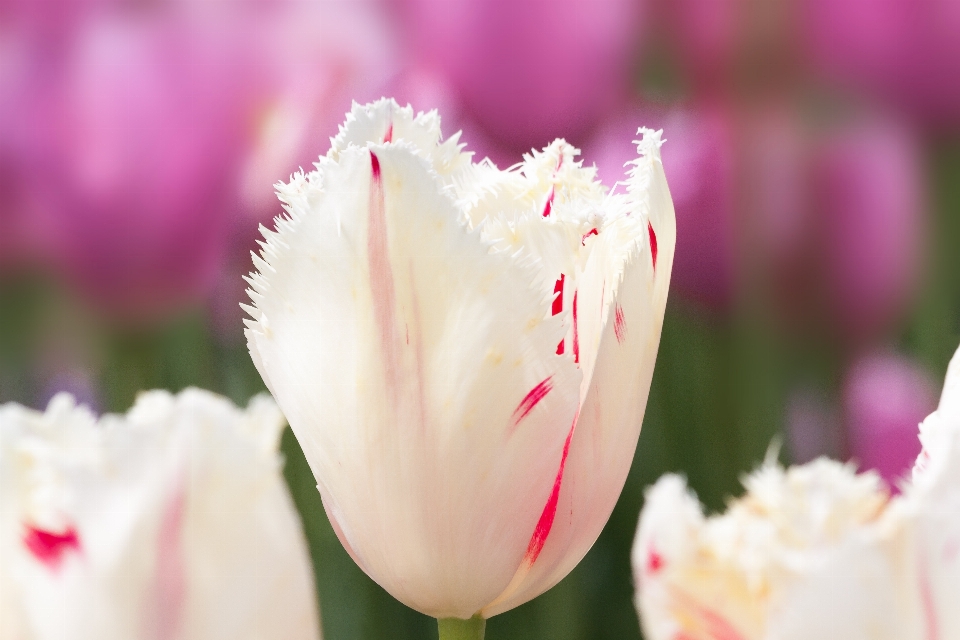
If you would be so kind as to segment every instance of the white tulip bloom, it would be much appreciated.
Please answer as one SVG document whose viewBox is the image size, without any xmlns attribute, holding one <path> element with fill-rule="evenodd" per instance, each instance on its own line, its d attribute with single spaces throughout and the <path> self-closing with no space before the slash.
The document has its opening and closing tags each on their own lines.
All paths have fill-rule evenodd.
<svg viewBox="0 0 960 640">
<path fill-rule="evenodd" d="M 857 475 L 851 466 L 823 459 L 785 470 L 769 462 L 745 480 L 747 494 L 731 503 L 726 513 L 708 519 L 679 476 L 666 475 L 648 491 L 633 550 L 636 602 L 645 636 L 651 640 L 799 640 L 807 637 L 828 640 L 960 640 L 960 466 L 960 358 L 958 354 L 951 363 L 940 406 L 919 428 L 924 447 L 912 477 L 899 496 L 890 498 L 879 476 L 872 472 Z"/>
<path fill-rule="evenodd" d="M 574 158 L 578 151 L 560 139 L 506 172 L 485 161 L 475 165 L 454 136 L 442 142 L 437 113 L 416 114 L 390 100 L 355 107 L 315 170 L 277 186 L 286 212 L 254 258 L 247 336 L 252 358 L 291 425 L 313 470 L 326 511 L 345 548 L 366 573 L 406 605 L 435 617 L 488 617 L 522 604 L 556 584 L 588 551 L 608 518 L 626 478 L 638 438 L 661 331 L 675 244 L 674 212 L 661 165 L 659 132 L 644 130 L 625 192 L 613 194 Z"/>
<path fill-rule="evenodd" d="M 278 443 L 284 419 L 270 398 L 256 397 L 245 411 L 213 393 L 191 389 L 174 396 L 160 390 L 142 394 L 128 414 L 96 417 L 65 394 L 54 397 L 45 413 L 10 404 L 0 407 L 0 635 L 5 640 L 224 640 L 277 638 L 315 640 L 320 637 L 312 570 L 300 523 L 282 476 Z"/>
</svg>

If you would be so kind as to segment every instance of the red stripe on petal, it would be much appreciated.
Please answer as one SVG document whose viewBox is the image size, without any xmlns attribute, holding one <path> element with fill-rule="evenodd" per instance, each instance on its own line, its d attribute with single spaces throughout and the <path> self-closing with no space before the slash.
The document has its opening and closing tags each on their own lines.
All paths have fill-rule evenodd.
<svg viewBox="0 0 960 640">
<path fill-rule="evenodd" d="M 556 295 L 553 301 L 552 308 L 552 315 L 557 315 L 562 311 L 563 303 L 563 291 L 565 276 L 563 273 L 556 281 L 554 291 Z"/>
<path fill-rule="evenodd" d="M 58 568 L 61 563 L 66 552 L 80 550 L 80 542 L 78 534 L 72 526 L 59 533 L 48 531 L 34 527 L 28 525 L 23 540 L 24 544 L 34 557 L 52 569 Z"/>
<path fill-rule="evenodd" d="M 624 314 L 621 306 L 617 303 L 615 310 L 615 314 L 614 329 L 616 338 L 618 343 L 622 343 L 625 338 L 625 334 L 626 330 Z"/>
<path fill-rule="evenodd" d="M 530 540 L 523 562 L 529 566 L 534 564 L 539 556 L 552 529 L 557 509 L 566 460 L 568 456 L 570 444 L 576 423 L 576 417 L 566 437 L 558 472 L 556 476 L 553 488 Z"/>
<path fill-rule="evenodd" d="M 648 220 L 648 233 L 650 242 L 652 261 L 654 269 L 656 269 L 657 257 L 658 252 L 657 237 L 651 223 Z"/>
<path fill-rule="evenodd" d="M 389 125 L 383 138 L 383 143 L 388 143 L 392 141 L 394 127 L 392 121 Z"/>
<path fill-rule="evenodd" d="M 367 237 L 367 253 L 373 312 L 380 336 L 380 345 L 385 369 L 387 390 L 393 397 L 397 393 L 399 369 L 399 340 L 395 325 L 395 295 L 394 280 L 389 252 L 388 233 L 385 209 L 385 202 L 380 163 L 376 154 L 370 151 L 372 179 L 370 190 Z"/>
<path fill-rule="evenodd" d="M 555 190 L 552 186 L 547 198 L 542 214 L 543 218 L 549 217 L 552 212 L 552 207 L 555 194 Z"/>
<path fill-rule="evenodd" d="M 560 274 L 560 276 L 556 281 L 554 291 L 556 295 L 552 304 L 552 315 L 557 315 L 563 310 L 563 291 L 565 278 L 564 274 Z M 562 339 L 558 345 L 556 353 L 561 356 L 564 352 L 564 342 Z"/>
<path fill-rule="evenodd" d="M 585 246 L 585 242 L 588 237 L 598 235 L 598 229 L 594 228 L 592 229 L 582 236 L 582 238 L 581 242 L 582 246 Z"/>
<path fill-rule="evenodd" d="M 513 427 L 517 426 L 552 389 L 552 375 L 536 385 L 533 389 L 531 389 L 521 401 L 513 413 Z"/>
</svg>

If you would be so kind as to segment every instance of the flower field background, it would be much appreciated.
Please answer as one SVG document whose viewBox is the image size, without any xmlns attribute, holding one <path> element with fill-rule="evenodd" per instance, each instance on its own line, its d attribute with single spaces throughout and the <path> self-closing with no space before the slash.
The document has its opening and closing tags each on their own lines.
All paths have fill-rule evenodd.
<svg viewBox="0 0 960 640">
<path fill-rule="evenodd" d="M 242 403 L 264 389 L 243 342 L 240 308 L 258 229 L 281 211 L 270 186 L 324 153 L 351 103 L 389 95 L 420 110 L 440 108 L 446 136 L 462 129 L 473 150 L 505 168 L 560 135 L 575 145 L 608 185 L 621 178 L 638 125 L 664 129 L 663 162 L 676 206 L 678 237 L 671 296 L 638 451 L 623 494 L 604 532 L 580 565 L 552 591 L 488 622 L 490 638 L 634 638 L 640 634 L 633 606 L 629 553 L 645 488 L 666 472 L 681 472 L 710 512 L 741 491 L 740 476 L 758 466 L 773 441 L 784 461 L 804 462 L 820 455 L 856 460 L 895 483 L 918 453 L 917 423 L 935 408 L 947 362 L 960 341 L 960 45 L 960 11 L 951 0 L 683 0 L 513 0 L 282 1 L 271 3 L 197 0 L 44 2 L 0 1 L 0 399 L 40 408 L 63 389 L 100 412 L 127 410 L 142 389 L 203 386 Z M 325 638 L 433 638 L 436 622 L 399 604 L 358 569 L 333 534 L 300 447 L 287 428 L 282 438 L 286 475 L 310 544 Z"/>
</svg>

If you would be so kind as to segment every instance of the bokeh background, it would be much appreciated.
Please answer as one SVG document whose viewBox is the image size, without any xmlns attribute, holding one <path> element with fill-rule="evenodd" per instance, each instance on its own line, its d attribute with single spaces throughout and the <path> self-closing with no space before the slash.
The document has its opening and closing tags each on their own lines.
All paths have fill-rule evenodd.
<svg viewBox="0 0 960 640">
<path fill-rule="evenodd" d="M 917 452 L 916 425 L 935 406 L 946 364 L 960 340 L 960 5 L 943 0 L 0 0 L 0 399 L 42 408 L 56 391 L 69 390 L 99 411 L 125 410 L 141 388 L 203 386 L 243 402 L 263 388 L 244 348 L 240 307 L 259 225 L 280 212 L 271 185 L 323 154 L 351 102 L 391 96 L 418 109 L 440 108 L 446 134 L 462 129 L 470 149 L 506 168 L 531 148 L 562 136 L 579 147 L 609 185 L 622 178 L 638 125 L 664 128 L 663 160 L 678 214 L 678 239 L 673 288 L 639 449 L 622 497 L 599 541 L 574 572 L 545 596 L 488 622 L 489 638 L 638 638 L 627 555 L 646 486 L 667 470 L 684 472 L 708 509 L 717 510 L 773 444 L 784 462 L 829 455 L 878 470 L 895 485 Z M 398 604 L 354 566 L 331 530 L 298 445 L 288 430 L 283 439 L 287 475 L 310 542 L 327 639 L 436 638 L 435 622 Z"/>
</svg>

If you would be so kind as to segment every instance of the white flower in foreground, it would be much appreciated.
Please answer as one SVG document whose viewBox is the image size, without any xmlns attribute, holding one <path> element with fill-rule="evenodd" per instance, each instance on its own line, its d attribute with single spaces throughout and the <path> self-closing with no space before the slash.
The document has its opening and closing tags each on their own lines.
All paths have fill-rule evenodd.
<svg viewBox="0 0 960 640">
<path fill-rule="evenodd" d="M 785 470 L 770 462 L 746 479 L 746 496 L 733 501 L 725 514 L 707 518 L 679 476 L 667 475 L 648 491 L 633 550 L 633 569 L 637 588 L 636 603 L 647 639 L 720 640 L 799 640 L 807 637 L 828 640 L 960 640 L 960 470 L 960 356 L 953 357 L 939 409 L 921 424 L 920 436 L 924 446 L 910 483 L 904 486 L 902 494 L 890 499 L 880 478 L 873 472 L 856 475 L 852 467 L 824 459 Z"/>
<path fill-rule="evenodd" d="M 128 414 L 97 418 L 66 395 L 56 396 L 43 414 L 11 403 L 0 408 L 0 636 L 5 640 L 256 640 L 272 638 L 317 640 L 319 631 L 311 566 L 299 520 L 281 474 L 282 461 L 277 450 L 283 419 L 274 403 L 266 397 L 255 398 L 244 411 L 210 392 L 191 389 L 174 396 L 160 390 L 142 394 Z"/>
<path fill-rule="evenodd" d="M 363 570 L 403 603 L 435 617 L 488 617 L 517 606 L 558 583 L 588 551 L 610 514 L 628 472 L 639 433 L 660 336 L 675 244 L 674 213 L 659 157 L 660 133 L 645 130 L 625 193 L 611 193 L 574 159 L 577 151 L 560 139 L 506 172 L 486 162 L 473 165 L 455 137 L 441 142 L 437 113 L 417 114 L 388 99 L 355 107 L 314 172 L 296 175 L 278 190 L 286 211 L 255 260 L 247 334 L 252 359 L 289 420 L 315 475 L 326 512 L 343 544 Z"/>
</svg>

